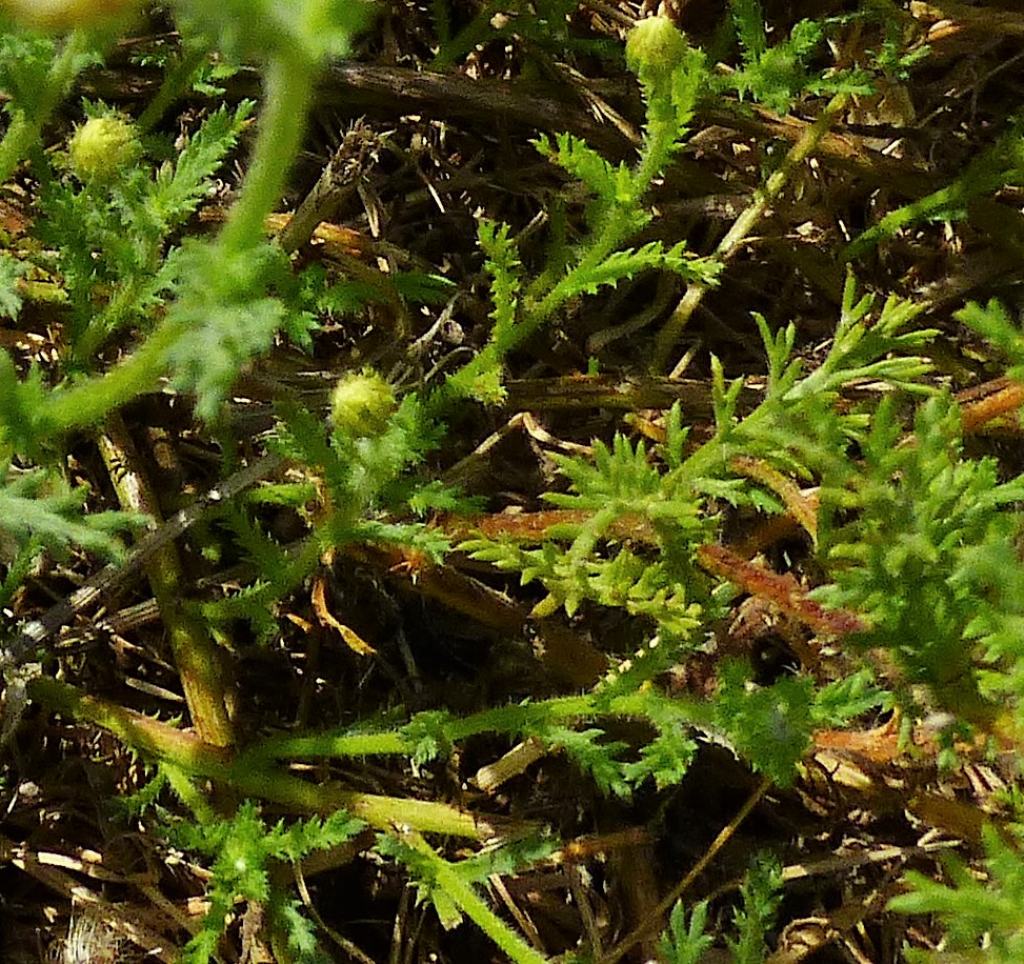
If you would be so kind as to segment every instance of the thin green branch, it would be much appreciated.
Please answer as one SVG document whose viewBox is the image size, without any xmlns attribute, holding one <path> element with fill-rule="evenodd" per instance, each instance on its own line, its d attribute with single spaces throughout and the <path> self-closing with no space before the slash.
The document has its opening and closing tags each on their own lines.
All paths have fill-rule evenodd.
<svg viewBox="0 0 1024 964">
<path fill-rule="evenodd" d="M 167 352 L 184 332 L 182 325 L 165 322 L 150 335 L 137 350 L 101 376 L 76 382 L 70 387 L 51 396 L 39 414 L 40 424 L 54 426 L 59 432 L 96 425 L 110 412 L 140 395 L 153 391 L 167 368 Z"/>
<path fill-rule="evenodd" d="M 261 236 L 265 218 L 279 202 L 290 167 L 299 150 L 313 90 L 313 73 L 305 61 L 295 56 L 279 55 L 270 62 L 263 75 L 265 102 L 260 116 L 258 133 L 250 165 L 239 195 L 231 209 L 218 241 L 227 253 L 242 251 L 256 243 Z"/>
<path fill-rule="evenodd" d="M 469 882 L 463 879 L 456 867 L 438 855 L 419 833 L 411 832 L 402 835 L 402 840 L 425 858 L 434 875 L 434 885 L 444 891 L 463 913 L 476 923 L 509 959 L 517 964 L 544 964 L 548 959 L 529 945 L 494 913 Z"/>
<path fill-rule="evenodd" d="M 652 700 L 658 700 L 659 709 L 666 708 L 661 698 L 649 693 L 626 694 L 609 699 L 594 693 L 492 708 L 461 718 L 451 718 L 438 724 L 438 733 L 452 743 L 483 733 L 519 735 L 538 725 L 580 721 L 605 716 L 615 716 L 642 719 L 650 716 Z M 269 759 L 305 760 L 375 755 L 412 755 L 416 750 L 415 727 L 370 733 L 338 734 L 328 733 L 270 738 L 243 754 L 241 761 L 250 760 L 256 767 Z M 710 722 L 710 716 L 703 704 L 673 697 L 670 705 L 673 713 L 680 719 L 698 726 Z"/>
<path fill-rule="evenodd" d="M 138 119 L 137 126 L 143 132 L 151 131 L 162 118 L 170 106 L 184 94 L 197 71 L 209 54 L 209 50 L 206 45 L 193 40 L 184 42 L 182 49 L 173 63 L 166 73 L 159 89 L 147 105 Z"/>
<path fill-rule="evenodd" d="M 780 166 L 768 179 L 764 187 L 757 191 L 752 202 L 740 215 L 716 248 L 715 255 L 722 263 L 733 257 L 766 210 L 779 196 L 793 173 L 816 149 L 838 115 L 844 111 L 849 101 L 849 94 L 841 93 L 833 97 L 813 124 L 806 128 L 799 139 L 789 151 Z M 711 286 L 701 281 L 693 281 L 659 333 L 655 346 L 651 369 L 655 373 L 664 369 L 685 327 Z M 670 377 L 679 377 L 683 372 L 678 364 L 673 368 Z"/>
</svg>

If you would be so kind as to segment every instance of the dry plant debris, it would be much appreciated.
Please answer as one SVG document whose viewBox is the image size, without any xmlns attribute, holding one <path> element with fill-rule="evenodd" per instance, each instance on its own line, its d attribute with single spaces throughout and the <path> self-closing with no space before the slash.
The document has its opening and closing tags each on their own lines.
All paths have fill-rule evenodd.
<svg viewBox="0 0 1024 964">
<path fill-rule="evenodd" d="M 1024 960 L 1021 751 L 1024 740 L 1024 462 L 1020 455 L 1024 370 L 1019 291 L 1024 243 L 1024 15 L 1011 3 L 802 0 L 496 0 L 222 0 L 0 2 L 0 660 L 4 682 L 0 780 L 0 960 L 14 962 L 518 961 L 849 962 Z"/>
</svg>

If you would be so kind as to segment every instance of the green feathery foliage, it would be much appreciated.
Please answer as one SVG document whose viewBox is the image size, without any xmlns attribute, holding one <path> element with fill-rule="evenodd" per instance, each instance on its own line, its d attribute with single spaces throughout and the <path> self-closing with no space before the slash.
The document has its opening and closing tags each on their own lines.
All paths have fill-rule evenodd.
<svg viewBox="0 0 1024 964">
<path fill-rule="evenodd" d="M 496 706 L 461 718 L 441 708 L 327 732 L 266 738 L 235 757 L 205 745 L 176 753 L 136 737 L 158 761 L 158 776 L 134 803 L 152 807 L 176 844 L 211 861 L 210 911 L 181 958 L 190 964 L 210 961 L 238 899 L 265 904 L 292 960 L 322 960 L 313 927 L 269 870 L 348 840 L 365 825 L 344 813 L 269 827 L 252 801 L 219 818 L 202 788 L 247 769 L 300 795 L 319 789 L 285 772 L 296 761 L 390 754 L 424 767 L 480 733 L 534 741 L 568 758 L 604 794 L 626 800 L 641 787 L 670 788 L 684 779 L 702 740 L 718 742 L 779 786 L 792 784 L 816 730 L 895 703 L 877 683 L 869 659 L 887 649 L 901 672 L 896 697 L 908 703 L 926 698 L 990 735 L 1024 723 L 1024 568 L 1017 550 L 1024 477 L 1001 479 L 994 460 L 966 457 L 957 406 L 922 381 L 932 368 L 921 353 L 936 331 L 915 327 L 923 305 L 859 294 L 850 274 L 828 353 L 812 369 L 795 352 L 798 328 L 753 316 L 768 359 L 763 397 L 741 411 L 744 383 L 711 358 L 712 432 L 696 442 L 682 405 L 672 406 L 658 442 L 595 441 L 592 457 L 554 456 L 559 482 L 543 497 L 562 521 L 523 540 L 474 538 L 459 548 L 545 591 L 532 616 L 616 609 L 632 619 L 643 642 L 633 654 L 610 653 L 610 670 L 587 692 Z M 9 125 L 0 143 L 0 182 L 27 158 L 41 187 L 37 219 L 0 254 L 0 316 L 16 320 L 43 285 L 62 331 L 60 356 L 45 373 L 0 351 L 0 559 L 5 566 L 0 605 L 7 605 L 42 552 L 65 553 L 74 545 L 116 559 L 133 516 L 83 511 L 89 493 L 64 482 L 59 454 L 66 438 L 170 380 L 209 426 L 226 426 L 226 401 L 243 368 L 283 338 L 308 350 L 323 323 L 389 300 L 438 305 L 452 297 L 451 282 L 426 272 L 391 272 L 379 285 L 314 266 L 302 270 L 265 231 L 302 140 L 319 64 L 348 50 L 371 5 L 346 0 L 171 0 L 166 9 L 187 40 L 165 67 L 164 84 L 137 122 L 100 103 L 85 103 L 65 148 L 46 152 L 40 135 L 77 74 L 113 42 L 100 31 L 54 40 L 2 22 L 0 80 Z M 501 403 L 508 356 L 585 299 L 649 272 L 664 272 L 700 288 L 718 284 L 723 260 L 693 256 L 684 242 L 643 240 L 656 215 L 649 191 L 686 145 L 700 101 L 730 93 L 783 113 L 809 94 L 870 91 L 865 71 L 818 69 L 833 22 L 804 20 L 772 45 L 759 0 L 731 0 L 730 11 L 742 65 L 722 76 L 665 16 L 645 19 L 631 32 L 625 55 L 645 102 L 645 127 L 636 160 L 614 163 L 568 132 L 535 144 L 587 197 L 577 235 L 555 209 L 545 257 L 533 260 L 506 223 L 477 219 L 492 325 L 482 349 L 437 385 L 405 392 L 371 369 L 341 375 L 327 417 L 293 402 L 279 402 L 270 446 L 304 474 L 221 509 L 205 551 L 219 553 L 218 537 L 257 569 L 257 578 L 217 599 L 182 605 L 210 628 L 248 620 L 258 641 L 274 637 L 281 602 L 319 567 L 325 552 L 358 543 L 393 544 L 438 560 L 452 547 L 426 515 L 478 507 L 434 475 L 430 457 L 449 438 L 444 420 L 460 402 Z M 749 662 L 726 658 L 701 696 L 669 694 L 658 681 L 674 664 L 709 648 L 714 626 L 744 587 L 742 567 L 721 562 L 723 519 L 731 509 L 772 514 L 789 507 L 771 476 L 820 486 L 820 508 L 802 518 L 824 585 L 812 597 L 789 576 L 786 602 L 816 616 L 815 630 L 851 637 L 851 673 L 831 682 L 787 673 L 761 683 Z M 542 960 L 484 900 L 482 883 L 545 859 L 555 845 L 545 837 L 451 861 L 391 816 L 373 849 L 403 867 L 447 928 L 471 919 L 510 961 Z M 951 944 L 970 952 L 988 940 L 1008 962 L 1022 956 L 1018 852 L 993 832 L 987 836 L 989 886 L 951 864 L 952 889 L 916 877 L 894 908 L 948 917 Z M 214 238 L 182 237 L 254 114 L 250 102 L 208 113 L 173 156 L 152 132 L 166 107 L 186 89 L 205 89 L 244 62 L 258 65 L 264 96 L 247 175 Z M 452 33 L 447 2 L 434 0 L 439 66 L 497 36 L 536 51 L 601 49 L 572 35 L 570 0 L 482 5 L 462 32 Z M 962 217 L 971 199 L 1022 179 L 1021 123 L 1016 122 L 948 187 L 890 214 L 849 246 L 850 257 L 913 223 Z M 762 961 L 780 900 L 779 865 L 763 860 L 746 875 L 729 950 L 740 964 Z M 1024 374 L 1021 333 L 1004 306 L 970 304 L 956 316 L 1006 355 L 1012 378 Z M 709 948 L 707 903 L 689 913 L 677 904 L 659 948 L 667 961 L 696 962 Z M 254 505 L 288 506 L 308 526 L 306 536 L 286 548 L 249 511 Z M 889 30 L 874 73 L 905 74 L 920 57 Z M 192 814 L 187 820 L 157 802 L 168 786 Z M 852 389 L 881 385 L 885 400 L 851 400 Z"/>
<path fill-rule="evenodd" d="M 753 863 L 740 889 L 741 905 L 735 910 L 733 922 L 738 931 L 737 938 L 729 940 L 729 948 L 736 964 L 762 964 L 768 954 L 767 935 L 773 924 L 781 901 L 782 872 L 780 864 L 773 858 L 761 857 Z"/>
<path fill-rule="evenodd" d="M 769 47 L 763 10 L 759 0 L 730 0 L 731 13 L 742 55 L 742 67 L 720 81 L 726 88 L 735 90 L 742 101 L 747 96 L 779 113 L 787 113 L 799 97 L 807 93 L 819 95 L 843 92 L 869 95 L 873 89 L 867 71 L 815 71 L 812 65 L 813 56 L 827 38 L 828 22 L 804 19 L 797 22 L 786 39 Z"/>
<path fill-rule="evenodd" d="M 573 298 L 591 294 L 649 270 L 667 270 L 687 279 L 713 283 L 719 269 L 715 263 L 688 255 L 683 241 L 668 248 L 656 241 L 635 249 L 625 246 L 652 218 L 642 201 L 651 183 L 685 141 L 702 86 L 709 75 L 702 52 L 688 46 L 673 25 L 667 25 L 679 40 L 673 61 L 653 68 L 640 62 L 635 65 L 647 105 L 647 122 L 639 159 L 632 165 L 611 165 L 581 139 L 567 134 L 535 143 L 539 151 L 583 184 L 593 197 L 586 211 L 587 233 L 573 246 L 556 241 L 549 253 L 549 262 L 527 285 L 521 277 L 519 253 L 507 227 L 481 220 L 477 238 L 485 255 L 495 324 L 488 342 L 472 361 L 448 378 L 443 393 L 447 401 L 466 396 L 493 404 L 503 399 L 502 364 L 504 357 L 547 323 Z"/>
<path fill-rule="evenodd" d="M 699 964 L 714 942 L 713 938 L 705 932 L 708 924 L 708 905 L 705 900 L 695 905 L 688 916 L 681 901 L 677 902 L 671 912 L 668 927 L 659 939 L 658 949 L 662 960 L 670 964 Z"/>
<path fill-rule="evenodd" d="M 15 319 L 24 303 L 18 288 L 18 282 L 25 272 L 25 266 L 5 251 L 0 253 L 0 317 Z"/>
<path fill-rule="evenodd" d="M 1024 956 L 1024 863 L 1019 832 L 1005 837 L 990 825 L 983 829 L 986 876 L 982 878 L 950 854 L 943 861 L 949 884 L 940 883 L 916 871 L 908 872 L 905 879 L 910 891 L 891 899 L 889 908 L 910 915 L 933 914 L 945 925 L 946 935 L 943 951 L 928 952 L 905 949 L 906 959 L 913 964 L 948 961 L 987 962 L 994 964 L 1013 964 Z"/>
<path fill-rule="evenodd" d="M 116 533 L 141 524 L 142 520 L 134 514 L 121 512 L 95 512 L 84 514 L 81 508 L 89 493 L 83 488 L 71 489 L 59 478 L 44 470 L 14 473 L 9 463 L 0 467 L 0 515 L 3 519 L 3 529 L 21 549 L 36 539 L 40 545 L 53 550 L 64 550 L 73 544 L 113 559 L 123 556 L 124 548 Z"/>
<path fill-rule="evenodd" d="M 781 899 L 782 874 L 778 862 L 770 858 L 760 857 L 753 862 L 740 887 L 740 905 L 735 908 L 732 921 L 737 933 L 727 939 L 729 951 L 735 964 L 762 964 L 768 957 L 767 935 L 773 925 Z M 659 958 L 668 964 L 700 964 L 714 944 L 714 938 L 707 933 L 709 918 L 708 901 L 702 901 L 694 906 L 688 916 L 682 902 L 677 902 L 671 912 L 668 925 L 658 941 Z"/>
<path fill-rule="evenodd" d="M 992 299 L 984 305 L 971 301 L 962 309 L 955 313 L 956 318 L 980 335 L 1001 354 L 1008 364 L 1007 376 L 1018 381 L 1024 379 L 1024 335 L 1019 322 L 1014 322 L 1003 304 L 996 299 Z"/>
<path fill-rule="evenodd" d="M 537 547 L 507 540 L 473 539 L 459 547 L 503 570 L 518 572 L 522 583 L 540 582 L 549 593 L 533 610 L 543 616 L 562 606 L 572 615 L 584 602 L 621 609 L 648 622 L 656 636 L 634 656 L 620 662 L 595 692 L 599 702 L 634 694 L 702 641 L 702 630 L 720 614 L 729 586 L 717 584 L 698 567 L 698 548 L 717 540 L 721 502 L 775 512 L 781 507 L 774 495 L 730 470 L 733 457 L 755 455 L 788 472 L 812 478 L 836 472 L 845 479 L 854 469 L 850 445 L 864 436 L 865 412 L 840 413 L 835 406 L 842 388 L 867 378 L 890 381 L 896 387 L 914 389 L 929 366 L 920 357 L 894 354 L 919 349 L 934 332 L 908 329 L 919 310 L 893 298 L 872 318 L 873 299 L 858 296 L 851 278 L 846 287 L 841 317 L 830 353 L 817 369 L 804 376 L 801 362 L 791 357 L 796 332 L 792 325 L 772 335 L 763 319 L 757 319 L 768 358 L 768 383 L 764 401 L 744 419 L 736 416 L 741 381 L 726 383 L 720 364 L 714 367 L 715 436 L 687 452 L 688 433 L 678 404 L 667 415 L 665 441 L 652 448 L 617 435 L 610 449 L 597 441 L 593 459 L 555 457 L 570 490 L 544 496 L 559 508 L 575 511 L 583 521 L 553 525 Z M 707 716 L 681 715 L 667 702 L 648 699 L 645 715 L 657 733 L 633 765 L 617 762 L 623 747 L 603 740 L 602 730 L 536 732 L 540 739 L 564 750 L 606 790 L 622 796 L 649 776 L 661 787 L 682 778 L 694 751 L 691 733 L 694 724 L 729 744 L 756 769 L 783 785 L 791 783 L 815 725 L 877 705 L 884 697 L 861 676 L 859 684 L 816 691 L 809 680 L 784 677 L 768 687 L 753 686 L 749 666 L 726 664 Z"/>
<path fill-rule="evenodd" d="M 167 246 L 170 237 L 191 214 L 210 187 L 212 178 L 234 146 L 254 105 L 245 101 L 232 112 L 222 106 L 205 121 L 174 160 L 151 166 L 126 155 L 124 166 L 103 179 L 77 180 L 73 149 L 68 174 L 52 182 L 41 198 L 44 218 L 40 223 L 39 238 L 57 253 L 52 269 L 59 277 L 70 309 L 68 339 L 73 366 L 87 367 L 108 338 L 122 328 L 143 323 L 164 302 L 184 273 L 179 252 Z M 86 104 L 84 129 L 107 120 L 128 126 L 119 116 L 98 105 Z M 94 149 L 105 154 L 112 148 L 99 142 Z"/>
<path fill-rule="evenodd" d="M 267 904 L 280 918 L 288 937 L 288 946 L 298 960 L 316 961 L 317 944 L 310 925 L 300 912 L 298 902 L 284 899 L 280 893 L 275 895 L 268 870 L 271 861 L 297 861 L 317 850 L 335 847 L 350 839 L 364 827 L 364 823 L 339 810 L 324 819 L 312 818 L 287 824 L 282 820 L 268 828 L 254 803 L 245 802 L 230 820 L 212 820 L 178 824 L 173 835 L 175 845 L 213 858 L 213 874 L 208 891 L 210 907 L 200 929 L 182 951 L 182 964 L 208 964 L 214 955 L 227 917 L 238 899 Z"/>
<path fill-rule="evenodd" d="M 569 493 L 549 492 L 544 498 L 561 508 L 577 511 L 584 521 L 553 527 L 537 549 L 503 540 L 472 539 L 461 548 L 503 570 L 519 572 L 523 583 L 540 581 L 549 593 L 534 611 L 541 616 L 563 606 L 570 615 L 585 601 L 622 608 L 633 615 L 644 616 L 667 638 L 686 640 L 714 615 L 713 588 L 694 562 L 697 546 L 715 541 L 720 518 L 714 507 L 719 502 L 777 512 L 780 506 L 775 496 L 731 472 L 730 460 L 738 456 L 758 456 L 789 472 L 809 478 L 835 466 L 849 467 L 848 444 L 861 436 L 867 420 L 864 413 L 839 413 L 835 406 L 841 388 L 867 378 L 888 381 L 896 387 L 913 388 L 929 366 L 920 357 L 894 354 L 919 349 L 935 332 L 907 330 L 919 309 L 891 298 L 875 320 L 869 317 L 874 300 L 867 296 L 858 299 L 852 279 L 846 286 L 842 313 L 830 353 L 818 368 L 802 378 L 802 362 L 791 358 L 796 329 L 791 325 L 772 335 L 763 319 L 757 318 L 768 357 L 768 382 L 765 400 L 742 420 L 736 414 L 742 379 L 727 384 L 720 364 L 714 363 L 713 401 L 717 431 L 712 439 L 684 455 L 688 434 L 678 405 L 667 415 L 665 440 L 649 453 L 646 444 L 616 436 L 610 449 L 597 441 L 593 460 L 556 456 L 556 464 L 569 483 Z"/>
<path fill-rule="evenodd" d="M 826 475 L 821 489 L 822 523 L 818 540 L 835 582 L 817 593 L 828 604 L 850 608 L 865 615 L 871 628 L 855 637 L 862 646 L 885 648 L 894 654 L 909 684 L 925 684 L 939 704 L 967 720 L 985 723 L 1000 706 L 1019 712 L 1018 701 L 1024 679 L 1024 660 L 1019 631 L 1024 622 L 1021 592 L 1024 582 L 1024 569 L 1015 547 L 1021 523 L 1009 509 L 1024 498 L 1024 476 L 1000 483 L 996 460 L 963 458 L 958 413 L 948 397 L 939 396 L 926 401 L 915 414 L 913 441 L 899 444 L 901 429 L 892 400 L 883 401 L 863 442 L 864 463 L 841 477 Z"/>
<path fill-rule="evenodd" d="M 794 98 L 803 92 L 810 79 L 807 60 L 825 37 L 822 24 L 809 20 L 801 20 L 793 28 L 788 38 L 773 46 L 768 45 L 762 9 L 758 0 L 731 0 L 731 10 L 742 52 L 743 66 L 731 79 L 741 99 L 749 95 L 777 112 L 786 113 Z"/>
<path fill-rule="evenodd" d="M 388 835 L 378 839 L 377 852 L 399 861 L 417 882 L 419 901 L 429 900 L 446 930 L 460 925 L 464 915 L 470 918 L 489 936 L 508 959 L 518 964 L 543 964 L 547 959 L 504 924 L 477 892 L 476 886 L 492 873 L 506 872 L 543 858 L 551 849 L 547 842 L 519 844 L 494 854 L 490 854 L 457 863 L 449 862 L 440 856 L 417 834 L 406 834 L 402 836 Z"/>
</svg>

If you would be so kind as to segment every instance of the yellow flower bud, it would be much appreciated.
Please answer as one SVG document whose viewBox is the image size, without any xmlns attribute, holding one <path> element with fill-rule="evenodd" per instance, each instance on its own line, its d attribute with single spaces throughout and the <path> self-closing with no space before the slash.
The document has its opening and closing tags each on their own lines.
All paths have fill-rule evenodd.
<svg viewBox="0 0 1024 964">
<path fill-rule="evenodd" d="M 331 399 L 331 420 L 336 429 L 352 436 L 365 437 L 379 434 L 386 426 L 388 419 L 396 410 L 397 402 L 391 385 L 381 376 L 370 369 L 359 373 L 349 373 L 340 378 L 333 391 Z"/>
<path fill-rule="evenodd" d="M 77 128 L 69 143 L 69 158 L 71 171 L 84 182 L 108 179 L 120 169 L 137 158 L 140 148 L 133 125 L 125 119 L 113 116 L 91 118 Z"/>
<path fill-rule="evenodd" d="M 668 17 L 660 15 L 640 20 L 629 34 L 626 44 L 626 61 L 630 69 L 643 79 L 643 75 L 667 75 L 682 63 L 689 47 L 686 37 Z"/>
</svg>

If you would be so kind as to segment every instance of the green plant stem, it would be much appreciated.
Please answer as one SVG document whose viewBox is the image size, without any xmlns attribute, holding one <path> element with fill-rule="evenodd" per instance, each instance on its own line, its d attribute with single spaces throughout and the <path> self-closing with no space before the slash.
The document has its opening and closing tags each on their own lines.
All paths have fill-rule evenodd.
<svg viewBox="0 0 1024 964">
<path fill-rule="evenodd" d="M 142 132 L 148 132 L 157 124 L 171 105 L 185 93 L 195 73 L 209 54 L 208 46 L 192 41 L 186 43 L 173 64 L 167 72 L 160 87 L 138 118 L 137 125 Z"/>
<path fill-rule="evenodd" d="M 279 202 L 287 174 L 299 150 L 313 89 L 314 71 L 304 59 L 295 55 L 280 54 L 268 63 L 264 75 L 264 89 L 265 103 L 261 113 L 257 138 L 250 165 L 237 200 L 231 208 L 218 241 L 228 253 L 243 251 L 258 242 L 262 236 L 265 218 Z"/>
<path fill-rule="evenodd" d="M 1021 136 L 1024 131 L 1021 122 L 1017 121 L 993 146 L 970 162 L 963 174 L 951 183 L 938 190 L 886 214 L 876 225 L 866 230 L 848 244 L 840 254 L 839 263 L 845 264 L 865 254 L 882 241 L 893 237 L 897 232 L 913 224 L 940 218 L 956 219 L 958 211 L 965 212 L 969 203 L 976 198 L 1012 184 L 1020 184 L 1024 173 L 1020 151 Z"/>
<path fill-rule="evenodd" d="M 676 109 L 672 103 L 670 91 L 665 90 L 659 95 L 662 101 L 661 105 L 649 105 L 647 130 L 640 157 L 634 169 L 633 188 L 634 202 L 639 203 L 648 190 L 652 181 L 661 173 L 671 156 L 673 146 L 681 136 L 681 132 L 677 125 Z M 665 111 L 663 116 L 656 115 Z"/>
<path fill-rule="evenodd" d="M 450 401 L 470 395 L 476 380 L 501 362 L 508 353 L 516 349 L 540 329 L 579 289 L 579 279 L 597 269 L 626 240 L 632 229 L 630 214 L 665 164 L 675 139 L 674 122 L 664 119 L 651 123 L 638 161 L 633 170 L 630 200 L 611 206 L 600 229 L 573 267 L 556 281 L 545 294 L 530 289 L 523 315 L 515 325 L 503 332 L 501 337 L 490 342 L 473 358 L 451 376 L 433 400 L 436 407 L 443 410 Z M 542 274 L 538 280 L 551 278 L 546 274 Z"/>
<path fill-rule="evenodd" d="M 159 378 L 166 372 L 168 351 L 184 332 L 182 325 L 165 322 L 150 335 L 136 351 L 101 376 L 82 380 L 50 397 L 39 414 L 41 424 L 54 426 L 59 432 L 91 426 L 101 421 L 108 413 L 142 394 L 156 390 Z"/>
<path fill-rule="evenodd" d="M 192 721 L 203 740 L 216 746 L 231 746 L 235 741 L 228 708 L 235 700 L 223 663 L 224 655 L 202 621 L 195 618 L 181 602 L 185 581 L 178 553 L 174 543 L 167 543 L 143 564 L 166 628 Z M 113 412 L 97 441 L 122 508 L 142 512 L 151 517 L 157 526 L 162 520 L 157 496 L 143 470 L 137 450 L 121 417 Z"/>
<path fill-rule="evenodd" d="M 265 741 L 247 752 L 242 759 L 310 759 L 332 757 L 360 757 L 374 755 L 400 755 L 409 753 L 413 748 L 410 740 L 399 730 L 377 733 L 351 734 L 335 736 L 328 734 L 274 738 Z"/>
<path fill-rule="evenodd" d="M 231 756 L 228 750 L 204 743 L 197 735 L 174 727 L 106 700 L 88 695 L 72 685 L 50 678 L 41 676 L 28 681 L 28 691 L 32 700 L 53 711 L 62 713 L 80 722 L 86 722 L 102 727 L 134 750 L 155 761 L 168 762 L 191 775 L 223 780 L 229 772 Z"/>
<path fill-rule="evenodd" d="M 335 784 L 316 785 L 271 767 L 253 767 L 251 755 L 236 760 L 228 749 L 205 743 L 195 734 L 181 730 L 111 702 L 84 694 L 74 686 L 40 675 L 27 683 L 29 697 L 40 705 L 78 720 L 102 727 L 137 752 L 159 763 L 170 763 L 193 779 L 201 778 L 222 782 L 244 797 L 262 799 L 298 812 L 327 814 L 343 809 L 381 830 L 401 824 L 426 832 L 478 840 L 507 836 L 507 832 L 485 816 L 461 811 L 445 804 L 350 791 Z M 515 824 L 516 832 L 535 829 L 529 825 Z"/>
<path fill-rule="evenodd" d="M 742 454 L 744 437 L 756 437 L 758 426 L 778 412 L 778 402 L 772 398 L 763 402 L 733 429 L 724 436 L 719 433 L 698 448 L 680 466 L 681 476 L 695 479 L 715 473 L 716 468 L 726 464 L 733 455 Z"/>
<path fill-rule="evenodd" d="M 165 762 L 160 769 L 162 774 L 174 792 L 192 813 L 195 820 L 204 825 L 209 825 L 217 820 L 217 814 L 209 804 L 206 798 L 196 787 L 185 771 L 172 764 Z"/>
<path fill-rule="evenodd" d="M 605 716 L 644 718 L 650 714 L 652 701 L 657 700 L 659 709 L 669 706 L 681 719 L 698 726 L 710 722 L 711 716 L 706 707 L 697 702 L 675 698 L 671 700 L 646 693 L 620 695 L 610 699 L 597 694 L 586 694 L 489 709 L 466 717 L 448 720 L 440 725 L 445 739 L 453 743 L 481 733 L 496 733 L 518 735 L 542 725 Z M 411 755 L 416 749 L 416 738 L 403 728 L 381 732 L 333 735 L 328 733 L 305 736 L 291 736 L 267 739 L 241 756 L 240 763 L 247 761 L 257 768 L 270 759 L 311 759 L 377 755 Z"/>
<path fill-rule="evenodd" d="M 807 127 L 787 154 L 780 166 L 768 179 L 764 187 L 757 191 L 752 202 L 739 216 L 716 248 L 715 255 L 722 263 L 733 257 L 767 208 L 778 198 L 795 169 L 813 153 L 835 119 L 847 107 L 849 95 L 841 92 L 833 97 L 812 125 Z M 695 281 L 689 284 L 681 300 L 662 328 L 656 340 L 651 370 L 654 374 L 664 369 L 684 329 L 709 288 L 705 282 Z M 672 371 L 670 377 L 677 377 L 683 373 L 677 365 Z"/>
<path fill-rule="evenodd" d="M 480 927 L 509 959 L 517 964 L 544 964 L 548 959 L 529 945 L 496 915 L 470 884 L 460 876 L 456 867 L 438 855 L 418 833 L 407 833 L 402 836 L 403 841 L 425 857 L 434 874 L 434 885 L 440 887 L 463 912 Z"/>
<path fill-rule="evenodd" d="M 12 175 L 17 165 L 40 140 L 42 128 L 70 87 L 79 70 L 85 65 L 83 56 L 89 48 L 93 37 L 82 31 L 74 31 L 67 39 L 62 49 L 53 62 L 49 70 L 35 110 L 30 115 L 22 110 L 15 109 L 8 127 L 0 143 L 0 183 L 6 182 Z"/>
</svg>

